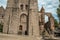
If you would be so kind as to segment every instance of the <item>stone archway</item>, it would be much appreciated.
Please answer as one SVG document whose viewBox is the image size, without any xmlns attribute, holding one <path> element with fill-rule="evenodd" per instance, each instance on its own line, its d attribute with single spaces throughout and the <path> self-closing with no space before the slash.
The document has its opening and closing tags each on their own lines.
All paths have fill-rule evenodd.
<svg viewBox="0 0 60 40">
<path fill-rule="evenodd" d="M 45 23 L 45 27 L 46 31 L 50 34 L 48 35 L 52 35 L 53 37 L 54 33 L 54 19 L 51 13 L 45 13 L 47 14 L 44 14 L 48 16 L 48 21 L 49 22 Z"/>
<path fill-rule="evenodd" d="M 22 25 L 22 33 L 23 35 L 27 35 L 27 15 L 26 14 L 22 14 L 20 17 L 20 25 Z"/>
</svg>

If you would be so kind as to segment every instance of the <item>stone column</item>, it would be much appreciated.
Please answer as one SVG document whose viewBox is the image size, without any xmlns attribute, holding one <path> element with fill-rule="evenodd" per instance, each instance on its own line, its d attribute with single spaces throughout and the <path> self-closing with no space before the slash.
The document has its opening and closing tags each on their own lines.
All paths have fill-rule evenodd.
<svg viewBox="0 0 60 40">
<path fill-rule="evenodd" d="M 29 12 L 29 35 L 34 36 L 39 36 L 39 26 L 38 13 L 38 8 L 37 3 L 38 5 L 37 0 L 32 0 L 34 1 L 30 0 L 30 8 L 31 10 Z"/>
<path fill-rule="evenodd" d="M 38 19 L 38 14 L 37 16 L 38 13 L 36 11 L 32 10 L 30 11 L 29 20 L 29 35 L 32 36 L 39 36 L 39 25 L 38 22 L 39 24 Z"/>
<path fill-rule="evenodd" d="M 9 16 L 11 12 L 11 9 L 13 8 L 8 8 L 8 6 L 5 12 L 4 21 L 3 33 L 8 33 L 9 29 L 9 24 L 10 22 L 9 18 L 10 20 L 10 16 Z"/>
<path fill-rule="evenodd" d="M 55 28 L 54 27 L 54 19 L 55 18 L 51 17 L 50 18 L 51 29 L 53 32 Z"/>
<path fill-rule="evenodd" d="M 50 37 L 53 38 L 54 36 L 54 28 L 55 30 L 54 25 L 54 18 L 52 17 L 49 18 L 50 24 L 50 28 L 51 32 L 50 30 L 51 34 Z"/>
</svg>

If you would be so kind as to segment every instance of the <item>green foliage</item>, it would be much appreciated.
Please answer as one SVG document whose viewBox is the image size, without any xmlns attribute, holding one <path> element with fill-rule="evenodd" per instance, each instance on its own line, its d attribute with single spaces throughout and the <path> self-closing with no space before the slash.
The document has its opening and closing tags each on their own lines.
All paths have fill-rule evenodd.
<svg viewBox="0 0 60 40">
<path fill-rule="evenodd" d="M 58 22 L 55 18 L 54 21 L 55 27 L 58 27 Z"/>
<path fill-rule="evenodd" d="M 3 26 L 0 22 L 0 32 L 4 31 L 3 30 Z"/>
<path fill-rule="evenodd" d="M 60 0 L 59 0 L 59 1 L 60 1 Z"/>
<path fill-rule="evenodd" d="M 57 14 L 60 19 L 60 9 L 58 7 L 57 9 Z"/>
<path fill-rule="evenodd" d="M 60 23 L 60 5 L 59 3 L 59 7 L 57 9 L 57 13 L 59 20 L 59 25 Z M 58 1 L 60 2 L 60 0 Z"/>
</svg>

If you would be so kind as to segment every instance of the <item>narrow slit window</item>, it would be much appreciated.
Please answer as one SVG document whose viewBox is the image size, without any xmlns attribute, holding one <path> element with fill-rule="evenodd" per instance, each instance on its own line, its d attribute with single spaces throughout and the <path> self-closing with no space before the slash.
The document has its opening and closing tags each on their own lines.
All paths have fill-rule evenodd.
<svg viewBox="0 0 60 40">
<path fill-rule="evenodd" d="M 26 5 L 26 10 L 28 10 L 28 5 Z"/>
<path fill-rule="evenodd" d="M 23 5 L 19 6 L 21 7 L 21 10 L 23 10 Z"/>
<path fill-rule="evenodd" d="M 20 25 L 19 28 L 19 30 L 22 30 L 22 25 Z"/>
</svg>

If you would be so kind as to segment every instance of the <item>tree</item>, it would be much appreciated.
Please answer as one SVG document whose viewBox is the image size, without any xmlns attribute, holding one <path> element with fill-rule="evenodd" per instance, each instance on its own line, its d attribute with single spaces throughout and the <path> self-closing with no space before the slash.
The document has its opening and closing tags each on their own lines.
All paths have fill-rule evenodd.
<svg viewBox="0 0 60 40">
<path fill-rule="evenodd" d="M 54 21 L 55 27 L 58 27 L 58 22 L 55 18 Z"/>
<path fill-rule="evenodd" d="M 59 7 L 57 8 L 57 14 L 59 19 L 59 25 L 60 25 L 60 4 L 59 4 Z M 60 2 L 60 0 L 59 1 Z M 59 26 L 60 27 L 60 26 Z"/>
<path fill-rule="evenodd" d="M 0 23 L 0 32 L 4 31 L 3 30 L 3 24 Z"/>
</svg>

